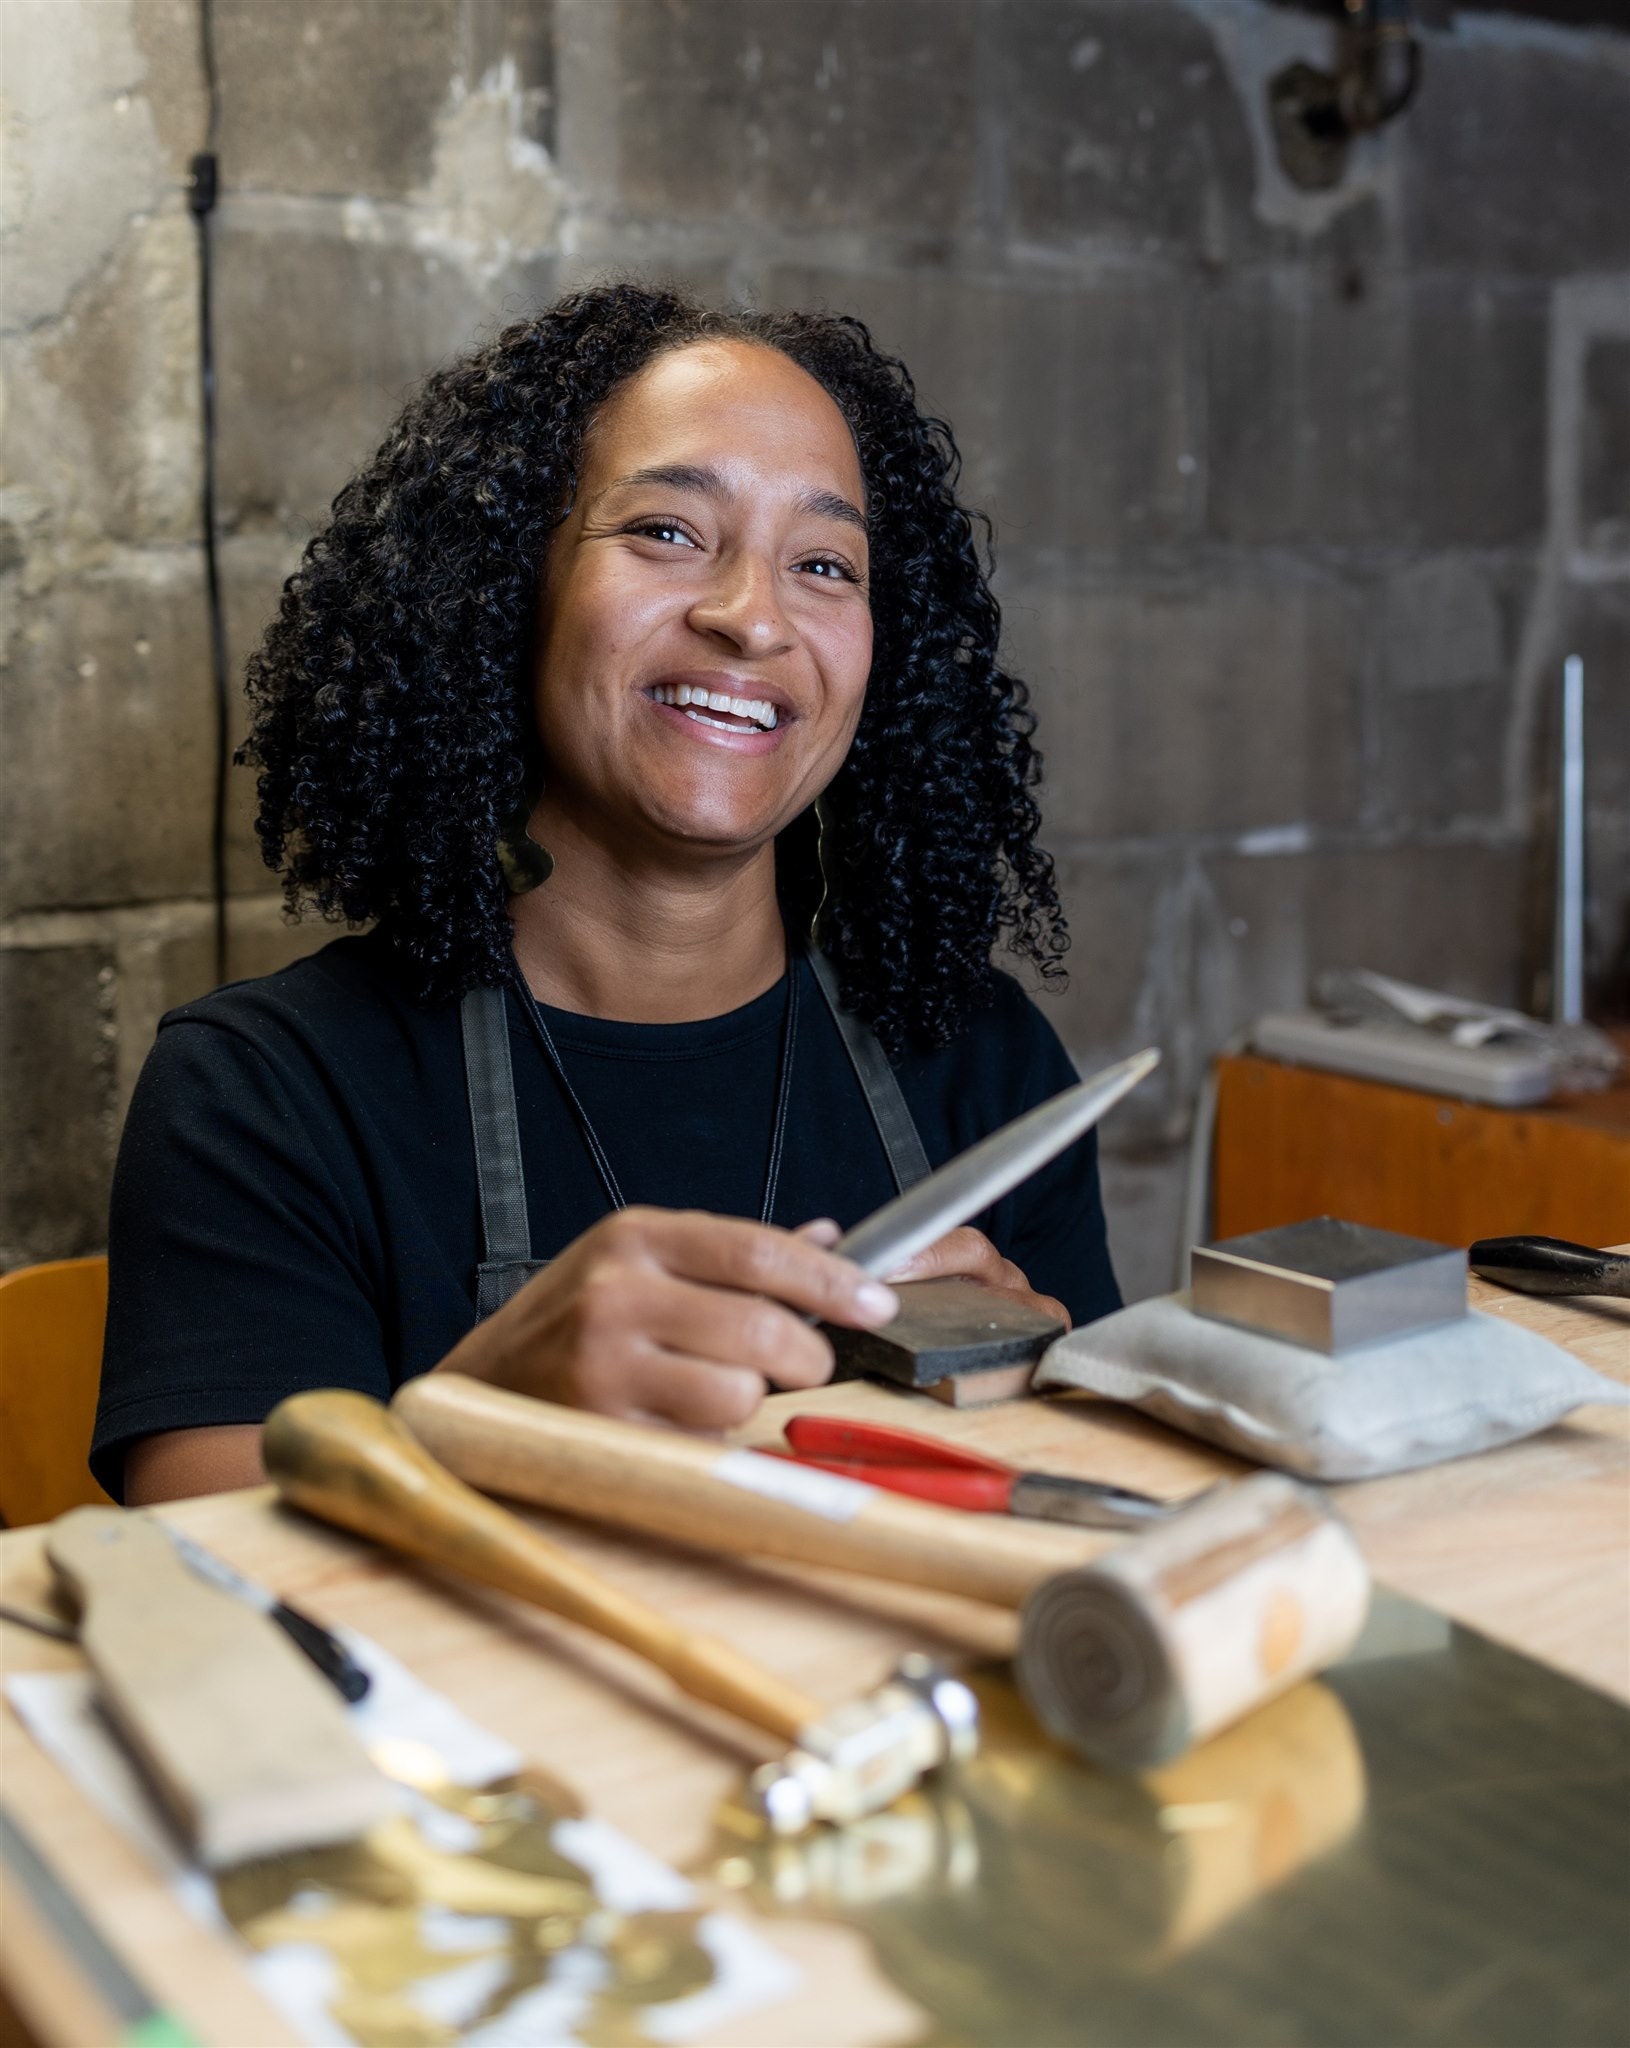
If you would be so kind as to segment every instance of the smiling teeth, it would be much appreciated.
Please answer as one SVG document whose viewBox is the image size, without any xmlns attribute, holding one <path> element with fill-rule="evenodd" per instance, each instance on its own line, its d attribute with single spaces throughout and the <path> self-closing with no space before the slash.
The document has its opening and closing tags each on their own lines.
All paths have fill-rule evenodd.
<svg viewBox="0 0 1630 2048">
<path fill-rule="evenodd" d="M 656 702 L 687 710 L 698 716 L 705 711 L 723 712 L 751 721 L 764 730 L 773 730 L 779 722 L 775 706 L 769 700 L 750 700 L 683 684 L 654 686 L 649 693 Z"/>
</svg>

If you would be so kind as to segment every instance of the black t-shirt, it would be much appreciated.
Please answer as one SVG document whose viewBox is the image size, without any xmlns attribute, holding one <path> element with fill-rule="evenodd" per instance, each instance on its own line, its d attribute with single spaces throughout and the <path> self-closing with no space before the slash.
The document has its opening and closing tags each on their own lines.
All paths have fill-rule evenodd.
<svg viewBox="0 0 1630 2048">
<path fill-rule="evenodd" d="M 92 1471 L 118 1497 L 126 1446 L 154 1433 L 194 1425 L 256 1423 L 286 1394 L 320 1385 L 356 1388 L 380 1397 L 437 1363 L 472 1328 L 481 1233 L 458 1005 L 417 1002 L 383 937 L 345 938 L 276 975 L 226 988 L 167 1016 L 138 1082 L 117 1160 L 110 1219 L 110 1298 Z M 727 1015 L 677 1026 L 611 1022 L 545 1009 L 559 1052 L 628 1202 L 759 1215 L 777 1093 L 786 982 Z M 807 962 L 798 962 L 799 1005 L 784 1149 L 772 1221 L 790 1227 L 824 1214 L 848 1228 L 895 1193 L 868 1107 Z M 1055 1033 L 1012 979 L 997 975 L 994 995 L 947 1048 L 901 1056 L 895 1070 L 931 1163 L 937 1165 L 1075 1078 Z M 1120 1305 L 1105 1240 L 1095 1145 L 1090 1135 L 976 1221 L 1036 1287 L 1086 1322 Z M 608 1212 L 608 1199 L 575 1117 L 513 990 L 506 996 L 534 1258 L 550 1258 Z"/>
</svg>

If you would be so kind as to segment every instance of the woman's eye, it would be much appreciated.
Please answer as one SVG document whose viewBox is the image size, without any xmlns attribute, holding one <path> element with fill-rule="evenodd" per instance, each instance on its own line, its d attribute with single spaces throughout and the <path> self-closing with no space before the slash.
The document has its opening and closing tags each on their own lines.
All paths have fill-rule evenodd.
<svg viewBox="0 0 1630 2048">
<path fill-rule="evenodd" d="M 696 545 L 694 538 L 688 531 L 670 520 L 652 520 L 635 524 L 629 530 L 636 534 L 666 542 L 692 546 Z"/>
<path fill-rule="evenodd" d="M 801 570 L 816 574 L 823 580 L 858 582 L 858 576 L 849 564 L 834 558 L 811 558 L 798 565 Z"/>
</svg>

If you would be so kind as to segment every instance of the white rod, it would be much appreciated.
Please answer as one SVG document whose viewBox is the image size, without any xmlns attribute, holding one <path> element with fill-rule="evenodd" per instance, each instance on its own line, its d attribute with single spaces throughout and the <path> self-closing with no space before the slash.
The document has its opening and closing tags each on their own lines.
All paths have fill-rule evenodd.
<svg viewBox="0 0 1630 2048">
<path fill-rule="evenodd" d="M 1553 1021 L 1560 1023 L 1583 1022 L 1583 909 L 1584 823 L 1583 659 L 1574 654 L 1565 660 L 1563 676 L 1560 799 L 1558 821 L 1557 885 L 1553 969 Z"/>
</svg>

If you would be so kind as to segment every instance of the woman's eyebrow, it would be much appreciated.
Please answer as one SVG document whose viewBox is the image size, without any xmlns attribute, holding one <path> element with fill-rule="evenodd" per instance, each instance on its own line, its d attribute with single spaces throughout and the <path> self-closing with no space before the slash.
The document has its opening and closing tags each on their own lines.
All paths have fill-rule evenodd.
<svg viewBox="0 0 1630 2048">
<path fill-rule="evenodd" d="M 800 509 L 807 514 L 836 519 L 857 527 L 863 534 L 869 531 L 868 522 L 863 512 L 839 493 L 823 490 L 814 490 L 805 494 L 800 503 Z"/>
<path fill-rule="evenodd" d="M 724 496 L 725 488 L 722 477 L 712 468 L 687 464 L 669 464 L 642 468 L 614 480 L 599 496 L 605 496 L 622 489 L 653 486 L 712 496 Z"/>
<path fill-rule="evenodd" d="M 720 472 L 708 466 L 685 464 L 667 464 L 642 468 L 616 479 L 598 495 L 602 498 L 618 490 L 641 487 L 667 488 L 722 499 L 729 496 L 729 488 Z M 870 531 L 864 513 L 839 493 L 822 489 L 810 489 L 799 500 L 799 510 L 808 515 L 836 519 L 856 527 L 863 533 Z"/>
</svg>

